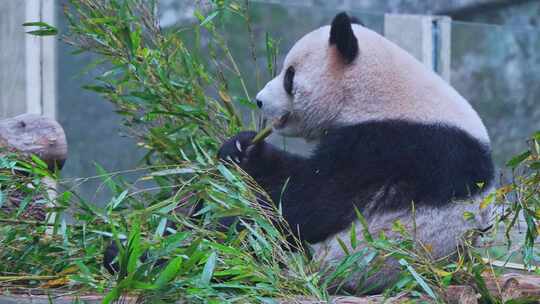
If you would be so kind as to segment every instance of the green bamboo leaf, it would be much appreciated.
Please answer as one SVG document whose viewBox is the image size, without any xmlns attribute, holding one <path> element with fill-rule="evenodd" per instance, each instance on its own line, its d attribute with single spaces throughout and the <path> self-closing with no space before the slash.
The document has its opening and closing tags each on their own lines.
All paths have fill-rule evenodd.
<svg viewBox="0 0 540 304">
<path fill-rule="evenodd" d="M 90 276 L 92 273 L 90 269 L 81 261 L 75 261 L 75 264 L 78 268 L 80 272 L 88 276 Z"/>
<path fill-rule="evenodd" d="M 154 284 L 144 282 L 136 280 L 134 280 L 130 282 L 130 288 L 144 290 L 152 290 L 157 289 L 157 286 Z"/>
<path fill-rule="evenodd" d="M 357 217 L 362 225 L 363 231 L 364 240 L 369 243 L 373 243 L 373 238 L 370 232 L 369 233 L 369 229 L 367 221 L 365 218 L 355 206 L 355 212 Z"/>
<path fill-rule="evenodd" d="M 155 235 L 158 236 L 163 236 L 164 233 L 167 225 L 167 219 L 168 218 L 164 217 L 162 218 L 161 218 L 157 228 L 156 227 Z"/>
<path fill-rule="evenodd" d="M 533 134 L 533 138 L 538 141 L 540 141 L 540 131 L 538 131 Z"/>
<path fill-rule="evenodd" d="M 536 162 L 531 163 L 529 167 L 534 170 L 540 170 L 540 161 L 536 161 Z"/>
<path fill-rule="evenodd" d="M 233 175 L 231 171 L 224 166 L 222 163 L 218 164 L 217 168 L 222 175 L 230 182 L 232 183 L 236 183 L 237 182 L 237 178 Z"/>
<path fill-rule="evenodd" d="M 115 287 L 105 296 L 102 303 L 104 304 L 108 304 L 113 303 L 120 297 L 121 293 L 120 289 L 119 287 Z"/>
<path fill-rule="evenodd" d="M 429 296 L 434 299 L 437 300 L 438 298 L 431 288 L 425 281 L 421 275 L 417 273 L 415 269 L 405 260 L 400 258 L 399 263 L 402 265 L 406 267 L 408 271 L 409 271 L 416 281 Z"/>
<path fill-rule="evenodd" d="M 216 11 L 206 17 L 199 25 L 201 26 L 205 26 L 206 24 L 210 22 L 218 15 L 220 11 Z"/>
<path fill-rule="evenodd" d="M 205 252 L 200 251 L 196 251 L 189 255 L 189 259 L 184 263 L 182 267 L 184 271 L 188 271 L 192 270 L 194 266 L 198 263 L 204 258 Z"/>
<path fill-rule="evenodd" d="M 93 85 L 83 85 L 82 88 L 86 90 L 93 91 L 93 92 L 107 94 L 115 92 L 110 88 L 105 86 Z"/>
<path fill-rule="evenodd" d="M 113 197 L 109 205 L 110 210 L 114 210 L 115 209 L 123 202 L 126 197 L 128 193 L 128 190 L 124 190 L 120 195 Z"/>
<path fill-rule="evenodd" d="M 354 221 L 351 225 L 350 237 L 350 241 L 351 247 L 352 249 L 356 249 L 358 242 L 357 236 L 356 233 L 356 226 Z"/>
<path fill-rule="evenodd" d="M 132 44 L 133 49 L 133 53 L 141 47 L 141 27 L 139 26 L 137 26 L 135 30 L 130 33 L 130 37 Z"/>
<path fill-rule="evenodd" d="M 157 171 L 151 173 L 151 176 L 159 176 L 176 175 L 191 174 L 196 173 L 196 170 L 193 168 L 175 168 L 173 169 L 169 169 Z"/>
<path fill-rule="evenodd" d="M 139 259 L 141 255 L 141 227 L 140 218 L 135 218 L 131 226 L 131 229 L 128 240 L 127 251 L 128 256 L 127 271 L 128 274 L 131 274 L 135 272 Z"/>
<path fill-rule="evenodd" d="M 376 252 L 369 252 L 367 248 L 366 248 L 347 256 L 345 259 L 341 260 L 335 269 L 325 280 L 322 286 L 328 286 L 332 284 L 337 278 L 341 277 L 345 277 L 353 271 L 356 272 L 361 269 L 364 269 L 373 260 L 376 255 Z M 355 264 L 359 265 L 360 269 L 355 269 Z"/>
<path fill-rule="evenodd" d="M 466 210 L 463 214 L 463 218 L 466 220 L 473 220 L 475 218 L 475 214 L 471 212 L 467 211 Z"/>
<path fill-rule="evenodd" d="M 32 26 L 49 27 L 53 27 L 48 24 L 44 22 L 38 21 L 40 22 L 26 22 L 21 25 L 24 26 Z"/>
<path fill-rule="evenodd" d="M 22 24 L 25 27 L 37 27 L 40 29 L 26 32 L 26 33 L 37 36 L 52 36 L 58 34 L 58 29 L 55 27 L 48 24 L 44 22 L 27 22 Z"/>
<path fill-rule="evenodd" d="M 18 208 L 16 215 L 16 217 L 19 217 L 25 210 L 27 206 L 30 202 L 32 200 L 32 196 L 31 195 L 27 195 L 21 202 Z"/>
<path fill-rule="evenodd" d="M 179 256 L 170 261 L 166 267 L 159 275 L 155 282 L 155 285 L 159 288 L 163 288 L 166 284 L 174 279 L 177 275 L 181 269 L 182 261 L 183 257 Z"/>
<path fill-rule="evenodd" d="M 42 169 L 46 170 L 48 169 L 48 165 L 42 160 L 37 156 L 33 154 L 29 157 L 31 157 L 32 161 Z"/>
<path fill-rule="evenodd" d="M 479 264 L 474 266 L 473 265 L 472 273 L 474 274 L 474 278 L 478 292 L 480 293 L 486 304 L 487 303 L 500 303 L 500 301 L 499 301 L 492 296 L 490 291 L 487 287 L 486 283 L 482 274 L 485 268 L 483 264 Z"/>
<path fill-rule="evenodd" d="M 506 164 L 506 166 L 511 168 L 515 168 L 521 164 L 524 160 L 525 161 L 531 154 L 530 150 L 520 154 L 516 156 L 509 160 Z"/>
<path fill-rule="evenodd" d="M 350 253 L 345 243 L 341 238 L 337 237 L 336 236 L 336 240 L 343 251 L 346 255 L 350 255 Z"/>
<path fill-rule="evenodd" d="M 41 30 L 34 30 L 26 32 L 28 34 L 36 36 L 55 36 L 58 32 L 58 30 L 56 29 L 43 29 Z"/>
<path fill-rule="evenodd" d="M 200 283 L 204 285 L 209 285 L 216 265 L 217 258 L 217 254 L 213 251 L 208 258 L 202 272 Z"/>
<path fill-rule="evenodd" d="M 112 193 L 117 193 L 117 186 L 113 179 L 112 178 L 112 174 L 111 174 L 105 170 L 102 166 L 96 163 L 95 164 L 96 170 L 99 175 L 103 181 L 103 182 Z"/>
</svg>

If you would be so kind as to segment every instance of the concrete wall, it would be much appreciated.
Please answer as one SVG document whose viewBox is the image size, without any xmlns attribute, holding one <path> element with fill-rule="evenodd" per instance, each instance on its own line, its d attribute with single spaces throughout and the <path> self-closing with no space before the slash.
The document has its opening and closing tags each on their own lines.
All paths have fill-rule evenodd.
<svg viewBox="0 0 540 304">
<path fill-rule="evenodd" d="M 24 28 L 20 25 L 25 22 L 25 5 L 24 1 L 0 1 L 0 118 L 5 117 L 9 117 L 26 112 L 26 98 L 25 85 L 26 81 L 25 60 L 25 51 L 26 50 Z"/>
<path fill-rule="evenodd" d="M 472 15 L 481 14 L 486 12 L 507 10 L 511 7 L 515 7 L 538 2 L 537 0 L 513 0 L 509 1 L 503 0 L 442 0 L 438 1 L 402 0 L 253 0 L 256 2 L 273 3 L 287 5 L 298 5 L 318 7 L 327 7 L 339 10 L 358 10 L 367 12 L 383 14 L 387 13 L 437 15 L 448 15 L 460 21 L 462 17 L 466 18 Z"/>
<path fill-rule="evenodd" d="M 26 22 L 44 21 L 54 26 L 54 0 L 22 0 L 18 1 L 0 1 L 0 117 L 8 117 L 24 113 L 32 113 L 55 117 L 56 103 L 56 56 L 55 52 L 56 42 L 55 37 L 39 37 L 26 34 L 27 29 L 21 25 Z"/>
</svg>

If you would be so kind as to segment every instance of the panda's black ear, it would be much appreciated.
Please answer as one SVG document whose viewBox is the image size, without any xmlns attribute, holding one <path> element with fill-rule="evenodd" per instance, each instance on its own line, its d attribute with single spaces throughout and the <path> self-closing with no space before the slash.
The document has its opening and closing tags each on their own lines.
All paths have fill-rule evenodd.
<svg viewBox="0 0 540 304">
<path fill-rule="evenodd" d="M 330 45 L 335 45 L 337 49 L 346 63 L 350 63 L 357 57 L 358 53 L 358 43 L 357 39 L 354 34 L 351 23 L 351 19 L 344 11 L 335 16 L 331 24 L 330 37 L 329 41 Z"/>
<path fill-rule="evenodd" d="M 365 24 L 358 18 L 354 16 L 350 16 L 351 23 L 353 24 L 357 24 L 362 26 L 365 27 Z"/>
</svg>

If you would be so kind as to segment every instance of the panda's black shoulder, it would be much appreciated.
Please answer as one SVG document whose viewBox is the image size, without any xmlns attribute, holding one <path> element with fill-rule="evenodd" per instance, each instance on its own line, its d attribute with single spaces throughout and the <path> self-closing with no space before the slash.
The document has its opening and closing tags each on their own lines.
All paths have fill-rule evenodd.
<svg viewBox="0 0 540 304">
<path fill-rule="evenodd" d="M 418 204 L 433 204 L 440 205 L 455 199 L 463 199 L 483 191 L 493 181 L 494 169 L 489 145 L 482 142 L 459 128 L 442 124 L 428 124 L 399 120 L 387 120 L 367 122 L 329 130 L 322 136 L 321 141 L 313 156 L 312 160 L 332 182 L 355 185 L 353 189 L 385 187 L 392 187 L 401 194 L 402 200 L 390 199 L 385 207 L 399 207 L 403 204 L 410 204 L 411 200 Z"/>
</svg>

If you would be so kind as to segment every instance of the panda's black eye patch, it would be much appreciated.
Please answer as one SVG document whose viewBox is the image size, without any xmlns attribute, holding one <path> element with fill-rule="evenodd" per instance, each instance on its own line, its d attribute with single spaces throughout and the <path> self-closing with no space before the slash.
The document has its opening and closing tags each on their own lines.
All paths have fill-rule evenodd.
<svg viewBox="0 0 540 304">
<path fill-rule="evenodd" d="M 284 78 L 284 88 L 287 93 L 291 95 L 292 95 L 293 86 L 293 82 L 295 73 L 295 70 L 293 66 L 289 66 L 286 71 Z"/>
</svg>

